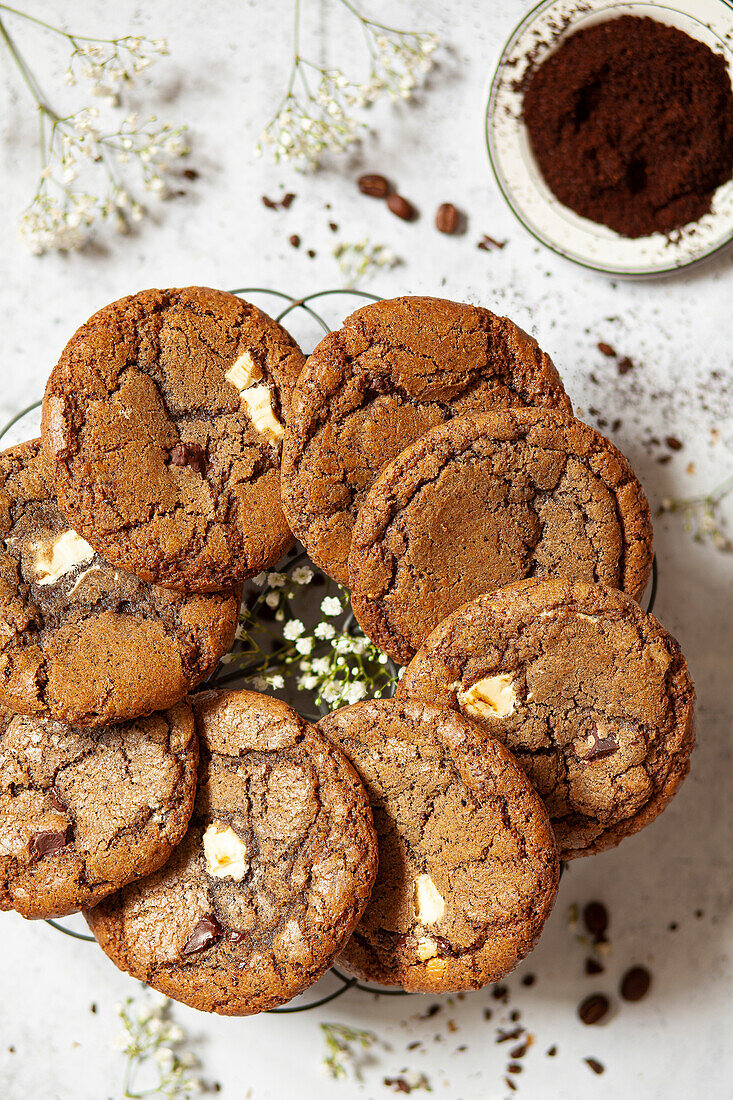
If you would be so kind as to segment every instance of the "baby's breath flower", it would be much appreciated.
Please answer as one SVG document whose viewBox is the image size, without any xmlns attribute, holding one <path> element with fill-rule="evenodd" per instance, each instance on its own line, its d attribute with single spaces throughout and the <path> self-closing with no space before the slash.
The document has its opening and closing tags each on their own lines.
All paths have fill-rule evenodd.
<svg viewBox="0 0 733 1100">
<path fill-rule="evenodd" d="M 312 569 L 306 566 L 297 566 L 292 573 L 292 578 L 295 583 L 299 585 L 308 585 L 313 578 L 314 574 Z"/>
<path fill-rule="evenodd" d="M 304 633 L 305 629 L 303 622 L 298 619 L 293 619 L 286 624 L 283 630 L 283 636 L 288 640 L 293 640 L 299 638 Z"/>
<path fill-rule="evenodd" d="M 335 628 L 331 623 L 321 622 L 315 627 L 314 634 L 317 639 L 324 640 L 329 640 L 333 638 L 335 634 Z"/>
<path fill-rule="evenodd" d="M 267 606 L 271 608 L 275 608 L 279 606 L 280 600 L 281 598 L 279 592 L 268 592 L 265 597 L 265 602 Z"/>
<path fill-rule="evenodd" d="M 337 597 L 325 597 L 321 603 L 321 609 L 324 615 L 331 617 L 335 616 L 341 613 L 343 609 L 341 602 Z"/>
<path fill-rule="evenodd" d="M 396 267 L 402 262 L 392 250 L 381 244 L 372 244 L 368 237 L 356 243 L 340 243 L 333 248 L 333 255 L 337 259 L 343 278 L 345 288 L 354 288 L 363 276 L 374 270 Z"/>
<path fill-rule="evenodd" d="M 306 638 L 301 638 L 296 641 L 295 646 L 296 651 L 301 654 L 306 655 L 310 654 L 315 643 L 314 639 L 310 637 L 304 637 Z"/>
</svg>

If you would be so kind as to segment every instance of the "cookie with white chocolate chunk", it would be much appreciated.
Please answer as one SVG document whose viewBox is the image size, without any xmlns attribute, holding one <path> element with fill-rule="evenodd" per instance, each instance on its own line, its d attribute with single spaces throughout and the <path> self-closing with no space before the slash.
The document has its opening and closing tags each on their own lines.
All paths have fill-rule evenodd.
<svg viewBox="0 0 733 1100">
<path fill-rule="evenodd" d="M 392 700 L 358 702 L 321 718 L 318 728 L 346 754 L 362 778 L 370 798 L 379 845 L 379 871 L 368 907 L 338 963 L 357 975 L 379 983 L 401 985 L 405 990 L 436 993 L 474 989 L 504 976 L 532 949 L 552 908 L 558 881 L 558 858 L 552 829 L 542 802 L 509 752 L 466 717 L 417 702 Z"/>
<path fill-rule="evenodd" d="M 234 295 L 207 288 L 142 291 L 100 309 L 70 340 L 50 377 L 45 393 L 42 431 L 47 472 L 71 526 L 109 561 L 146 581 L 181 591 L 208 592 L 230 587 L 274 564 L 293 542 L 280 505 L 280 450 L 294 386 L 305 359 L 290 335 L 269 316 Z"/>
<path fill-rule="evenodd" d="M 136 576 L 110 566 L 79 533 L 71 529 L 54 502 L 43 475 L 40 439 L 17 446 L 0 454 L 0 706 L 15 712 L 56 719 L 71 725 L 96 726 L 131 719 L 173 706 L 211 673 L 232 644 L 238 616 L 239 597 L 236 591 L 187 596 L 141 582 Z"/>
<path fill-rule="evenodd" d="M 684 658 L 675 639 L 628 595 L 599 584 L 573 583 L 565 578 L 534 578 L 474 599 L 451 614 L 433 631 L 405 671 L 397 696 L 459 711 L 480 723 L 486 732 L 501 740 L 515 756 L 547 804 L 563 860 L 611 848 L 652 821 L 666 806 L 687 774 L 695 736 L 695 692 Z"/>
<path fill-rule="evenodd" d="M 103 901 L 86 915 L 89 924 L 102 948 L 117 966 L 169 996 L 198 1009 L 228 1015 L 249 1015 L 275 1007 L 291 999 L 321 977 L 345 945 L 368 900 L 377 870 L 377 848 L 369 803 L 358 776 L 339 749 L 280 700 L 249 692 L 209 691 L 193 697 L 200 743 L 199 785 L 191 826 L 166 867 Z"/>
</svg>

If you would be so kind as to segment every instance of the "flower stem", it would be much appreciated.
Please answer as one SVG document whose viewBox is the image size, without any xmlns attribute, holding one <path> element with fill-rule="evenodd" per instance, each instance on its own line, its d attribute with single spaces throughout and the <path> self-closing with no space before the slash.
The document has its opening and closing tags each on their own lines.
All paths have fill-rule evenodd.
<svg viewBox="0 0 733 1100">
<path fill-rule="evenodd" d="M 9 33 L 1 18 L 0 20 L 0 36 L 7 46 L 14 61 L 40 110 L 55 122 L 59 122 L 59 118 L 48 104 L 34 76 Z M 6 8 L 3 4 L 0 8 Z"/>
</svg>

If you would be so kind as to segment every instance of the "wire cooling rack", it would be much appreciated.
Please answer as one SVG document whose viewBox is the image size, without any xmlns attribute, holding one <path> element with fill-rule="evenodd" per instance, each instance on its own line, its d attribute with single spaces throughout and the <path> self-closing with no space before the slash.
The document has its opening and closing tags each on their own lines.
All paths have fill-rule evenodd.
<svg viewBox="0 0 733 1100">
<path fill-rule="evenodd" d="M 313 303 L 324 301 L 328 304 L 344 297 L 355 297 L 367 301 L 379 301 L 381 297 L 364 291 L 332 289 L 313 292 L 303 297 L 297 297 L 275 289 L 259 287 L 236 288 L 230 292 L 240 297 L 273 298 L 285 304 L 274 317 L 279 322 L 292 315 L 299 315 L 311 329 L 297 338 L 301 346 L 310 346 L 314 343 L 313 328 L 318 339 L 332 331 L 332 327 L 319 311 L 315 309 Z M 411 996 L 405 991 L 367 984 L 343 973 L 334 965 L 318 984 L 333 979 L 339 984 L 334 990 L 304 1004 L 293 1004 L 269 1010 L 273 1014 L 292 1014 L 312 1010 L 332 1002 L 350 990 L 356 990 L 376 996 Z M 221 664 L 207 686 L 230 687 L 240 686 L 252 670 L 246 666 L 229 671 Z M 43 403 L 39 400 L 30 404 L 15 415 L 0 429 L 0 442 L 6 437 L 14 427 L 37 411 Z M 93 936 L 68 927 L 57 920 L 49 919 L 45 922 L 64 936 L 84 942 L 96 942 Z M 310 562 L 305 551 L 301 550 L 278 567 L 278 571 L 289 574 L 297 566 L 306 563 L 319 572 Z M 646 610 L 652 612 L 656 600 L 658 581 L 657 559 L 655 555 L 652 565 L 652 574 Z M 354 635 L 361 633 L 352 611 L 348 611 L 343 621 L 343 630 Z M 392 687 L 388 687 L 383 694 L 392 694 L 397 681 L 397 670 L 390 658 L 387 666 Z M 305 715 L 317 719 L 321 714 Z M 35 420 L 32 427 L 37 430 Z"/>
</svg>

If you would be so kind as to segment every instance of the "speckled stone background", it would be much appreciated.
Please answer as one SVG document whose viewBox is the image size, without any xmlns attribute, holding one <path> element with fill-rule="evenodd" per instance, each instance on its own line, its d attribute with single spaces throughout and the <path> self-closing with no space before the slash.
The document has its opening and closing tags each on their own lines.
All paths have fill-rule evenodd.
<svg viewBox="0 0 733 1100">
<path fill-rule="evenodd" d="M 37 168 L 36 123 L 29 98 L 0 43 L 0 257 L 0 412 L 3 416 L 40 397 L 47 373 L 75 328 L 105 302 L 144 287 L 200 283 L 224 287 L 270 284 L 299 295 L 340 284 L 333 244 L 368 237 L 393 248 L 405 263 L 362 284 L 378 294 L 434 293 L 484 304 L 508 315 L 534 334 L 557 362 L 580 415 L 603 426 L 634 464 L 652 502 L 707 491 L 733 471 L 732 253 L 688 274 L 653 282 L 616 283 L 573 267 L 537 245 L 513 219 L 491 179 L 481 129 L 488 81 L 504 40 L 530 6 L 522 0 L 393 2 L 362 0 L 364 8 L 390 23 L 438 32 L 447 48 L 427 88 L 413 105 L 378 105 L 359 152 L 306 177 L 251 156 L 258 132 L 276 106 L 290 61 L 290 0 L 224 0 L 212 5 L 170 0 L 145 5 L 129 0 L 21 0 L 28 11 L 88 34 L 107 36 L 136 32 L 169 39 L 171 55 L 154 66 L 131 98 L 142 109 L 190 126 L 191 165 L 201 175 L 128 238 L 103 236 L 81 255 L 31 257 L 17 238 L 16 219 L 33 192 Z M 511 1043 L 494 1042 L 515 1009 L 533 1041 L 515 1081 L 520 1097 L 730 1097 L 733 921 L 732 606 L 733 557 L 693 541 L 676 515 L 656 523 L 661 583 L 656 613 L 685 647 L 699 693 L 699 743 L 690 780 L 662 819 L 614 852 L 573 864 L 563 878 L 558 904 L 539 949 L 508 981 L 509 1004 L 485 991 L 455 1000 L 375 999 L 355 993 L 311 1015 L 227 1021 L 175 1009 L 204 1063 L 204 1074 L 227 1098 L 388 1096 L 384 1078 L 424 1072 L 438 1097 L 497 1098 L 512 1095 L 504 1082 Z M 65 939 L 48 927 L 3 914 L 0 952 L 0 1095 L 7 1100 L 95 1100 L 122 1095 L 123 1059 L 113 1048 L 115 1001 L 140 990 L 92 946 Z M 323 1077 L 320 1020 L 374 1029 L 385 1043 L 364 1068 L 364 1084 Z M 363 63 L 358 27 L 334 0 L 303 0 L 312 53 L 350 70 Z M 80 101 L 61 82 L 64 49 L 41 32 L 14 20 L 11 25 L 50 98 L 64 107 Z M 603 899 L 611 914 L 610 947 L 601 976 L 584 976 L 585 947 L 568 921 L 568 906 Z M 384 171 L 421 210 L 416 224 L 402 224 L 383 205 L 359 195 L 353 179 L 364 170 Z M 631 1006 L 618 999 L 619 977 L 632 962 L 650 967 L 653 987 L 645 1001 Z M 598 990 L 612 996 L 613 1013 L 601 1026 L 585 1028 L 575 1014 L 580 999 Z M 444 238 L 432 227 L 435 207 L 451 200 L 469 216 L 466 235 Z M 634 362 L 624 376 L 596 347 L 603 340 Z M 288 212 L 265 210 L 259 196 L 298 193 Z M 501 251 L 479 251 L 475 245 L 484 232 L 508 243 Z M 582 1059 L 592 1056 L 606 1067 L 597 1077 Z M 329 307 L 332 322 L 349 308 L 340 300 Z M 294 232 L 303 238 L 299 251 L 287 242 Z M 664 444 L 669 435 L 683 443 L 678 451 Z M 441 1010 L 423 1019 L 432 1002 Z"/>
</svg>

